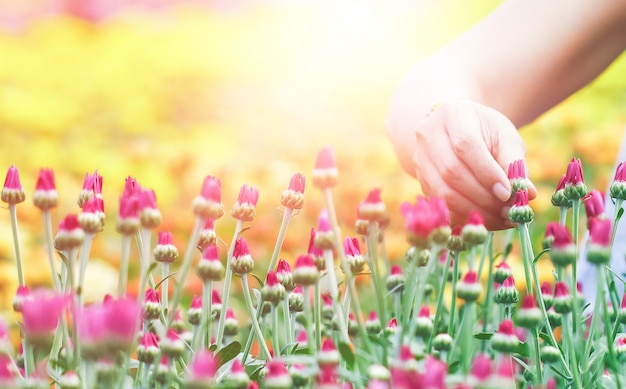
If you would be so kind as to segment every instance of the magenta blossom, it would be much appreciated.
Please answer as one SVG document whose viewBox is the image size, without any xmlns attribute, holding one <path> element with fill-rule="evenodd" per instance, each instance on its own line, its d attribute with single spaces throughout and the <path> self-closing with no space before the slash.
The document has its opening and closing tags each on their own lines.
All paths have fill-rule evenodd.
<svg viewBox="0 0 626 389">
<path fill-rule="evenodd" d="M 189 368 L 189 372 L 186 383 L 187 387 L 194 388 L 209 387 L 216 382 L 216 375 L 219 363 L 215 356 L 209 351 L 205 349 L 201 349 L 196 351 L 193 358 L 190 363 Z"/>
<path fill-rule="evenodd" d="M 26 338 L 35 344 L 44 345 L 51 341 L 60 319 L 69 301 L 68 295 L 60 295 L 47 291 L 40 290 L 32 293 L 29 298 L 24 300 L 21 307 L 22 311 L 23 329 Z"/>
<path fill-rule="evenodd" d="M 435 197 L 428 199 L 418 196 L 414 204 L 406 202 L 402 204 L 400 210 L 405 220 L 405 227 L 408 233 L 408 238 L 410 243 L 420 248 L 425 248 L 429 246 L 432 240 L 439 244 L 446 243 L 450 233 L 450 216 L 448 208 L 443 198 Z M 443 233 L 439 237 L 438 231 Z"/>
</svg>

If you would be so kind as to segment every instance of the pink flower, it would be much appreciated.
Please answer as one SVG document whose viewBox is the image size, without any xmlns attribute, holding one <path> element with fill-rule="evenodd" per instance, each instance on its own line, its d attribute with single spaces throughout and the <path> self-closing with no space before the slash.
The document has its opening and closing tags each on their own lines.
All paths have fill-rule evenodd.
<svg viewBox="0 0 626 389">
<path fill-rule="evenodd" d="M 194 213 L 197 216 L 204 219 L 217 219 L 221 217 L 224 212 L 221 200 L 221 182 L 213 176 L 207 176 L 204 180 L 200 193 L 193 201 L 192 205 Z"/>
<path fill-rule="evenodd" d="M 208 176 L 204 179 L 200 194 L 200 196 L 206 200 L 215 202 L 216 203 L 221 203 L 221 184 L 220 180 L 212 176 Z"/>
<path fill-rule="evenodd" d="M 474 357 L 472 364 L 471 371 L 471 375 L 475 378 L 480 382 L 484 382 L 491 376 L 492 372 L 492 366 L 491 359 L 486 355 L 481 353 Z"/>
<path fill-rule="evenodd" d="M 13 205 L 23 202 L 25 199 L 25 194 L 22 185 L 20 181 L 19 172 L 17 168 L 13 165 L 11 165 L 8 170 L 5 180 L 4 186 L 1 192 L 0 196 L 3 202 Z"/>
<path fill-rule="evenodd" d="M 158 245 L 172 245 L 173 243 L 173 236 L 171 232 L 169 231 L 160 231 L 158 234 Z"/>
<path fill-rule="evenodd" d="M 12 388 L 14 384 L 12 384 L 16 377 L 14 372 L 12 368 L 13 362 L 10 357 L 10 356 L 6 354 L 2 354 L 0 357 L 0 386 L 8 388 Z"/>
<path fill-rule="evenodd" d="M 267 373 L 263 380 L 266 387 L 277 387 L 284 388 L 292 386 L 292 380 L 290 375 L 284 363 L 281 361 L 274 359 L 267 362 Z"/>
<path fill-rule="evenodd" d="M 255 186 L 251 186 L 244 184 L 240 189 L 237 201 L 231 211 L 231 216 L 236 219 L 242 221 L 247 221 L 249 222 L 253 220 L 256 214 L 255 208 L 257 204 L 259 196 L 259 192 Z"/>
<path fill-rule="evenodd" d="M 447 387 L 445 383 L 445 379 L 447 375 L 447 367 L 444 362 L 429 355 L 426 357 L 425 364 L 425 369 L 422 382 L 424 388 L 435 389 L 444 389 Z"/>
<path fill-rule="evenodd" d="M 35 344 L 44 345 L 51 341 L 60 319 L 68 303 L 68 297 L 64 295 L 58 295 L 48 291 L 36 291 L 31 293 L 30 297 L 22 302 L 22 310 L 23 330 L 26 337 Z"/>
<path fill-rule="evenodd" d="M 438 197 L 427 199 L 423 197 L 417 197 L 415 204 L 406 202 L 402 204 L 400 210 L 405 220 L 405 227 L 408 233 L 409 242 L 415 246 L 421 248 L 425 248 L 429 246 L 431 241 L 441 244 L 446 243 L 450 233 L 450 229 L 449 225 L 450 219 L 449 211 L 444 200 Z M 442 232 L 442 236 L 438 236 L 437 231 Z"/>
<path fill-rule="evenodd" d="M 615 199 L 622 200 L 626 199 L 626 162 L 620 162 L 617 167 L 614 179 L 610 187 L 610 194 L 611 198 Z"/>
<path fill-rule="evenodd" d="M 156 203 L 156 195 L 153 189 L 141 189 L 138 194 L 138 205 L 140 213 L 140 220 L 143 228 L 156 228 L 160 224 L 162 217 Z"/>
<path fill-rule="evenodd" d="M 240 275 L 251 272 L 254 267 L 254 262 L 252 258 L 245 238 L 242 237 L 236 240 L 233 251 L 233 256 L 230 264 L 232 271 L 236 274 Z"/>
<path fill-rule="evenodd" d="M 508 170 L 508 177 L 510 181 L 512 189 L 512 194 L 520 190 L 528 190 L 527 173 L 526 174 L 525 164 L 523 160 L 517 160 L 509 165 Z"/>
<path fill-rule="evenodd" d="M 329 147 L 324 147 L 318 152 L 314 170 L 313 171 L 313 182 L 315 186 L 322 190 L 331 188 L 338 183 L 338 171 L 335 160 L 333 149 Z"/>
<path fill-rule="evenodd" d="M 518 190 L 514 196 L 513 204 L 509 212 L 509 218 L 512 222 L 517 223 L 527 223 L 531 222 L 534 218 L 534 213 L 532 209 L 529 205 L 529 198 L 527 190 Z"/>
<path fill-rule="evenodd" d="M 79 196 L 78 203 L 79 207 L 83 207 L 86 201 L 93 197 L 98 198 L 102 198 L 102 187 L 103 181 L 102 176 L 99 175 L 97 170 L 92 174 L 86 173 L 83 184 L 82 190 Z"/>
<path fill-rule="evenodd" d="M 373 222 L 382 222 L 388 217 L 385 203 L 381 200 L 381 190 L 378 188 L 373 188 L 368 194 L 365 200 L 360 203 L 357 208 L 357 212 L 359 219 L 361 219 Z"/>
<path fill-rule="evenodd" d="M 129 298 L 119 298 L 110 302 L 106 305 L 108 321 L 107 328 L 111 341 L 117 345 L 119 349 L 126 350 L 132 343 L 138 329 L 139 319 L 141 310 L 135 299 Z"/>
<path fill-rule="evenodd" d="M 606 218 L 605 213 L 604 194 L 597 190 L 592 190 L 589 194 L 584 204 L 587 217 L 587 227 L 590 228 L 591 221 L 597 218 Z"/>
<path fill-rule="evenodd" d="M 281 196 L 281 204 L 287 208 L 294 209 L 302 209 L 304 202 L 305 178 L 301 173 L 296 173 L 291 177 L 290 182 L 288 189 L 283 192 Z"/>
<path fill-rule="evenodd" d="M 610 243 L 612 232 L 612 224 L 610 219 L 595 219 L 590 226 L 590 244 L 597 245 L 607 249 Z"/>
<path fill-rule="evenodd" d="M 192 360 L 189 366 L 189 373 L 187 379 L 187 387 L 209 387 L 216 382 L 216 375 L 219 363 L 215 356 L 209 351 L 205 349 L 201 349 L 196 351 Z"/>
<path fill-rule="evenodd" d="M 35 206 L 43 210 L 47 210 L 56 206 L 58 202 L 58 193 L 55 186 L 54 174 L 53 169 L 41 168 L 39 174 L 36 184 L 35 191 L 33 195 L 33 202 Z"/>
<path fill-rule="evenodd" d="M 579 200 L 587 195 L 587 188 L 584 182 L 583 171 L 581 162 L 579 159 L 573 158 L 569 164 L 567 170 L 565 178 L 565 187 L 564 192 L 566 197 L 570 200 Z"/>
<path fill-rule="evenodd" d="M 138 193 L 135 191 L 139 188 L 137 182 L 133 178 L 129 177 L 126 180 L 125 189 L 120 198 L 119 205 L 119 214 L 116 229 L 123 234 L 134 234 L 140 228 L 140 221 L 139 214 L 140 210 Z"/>
</svg>

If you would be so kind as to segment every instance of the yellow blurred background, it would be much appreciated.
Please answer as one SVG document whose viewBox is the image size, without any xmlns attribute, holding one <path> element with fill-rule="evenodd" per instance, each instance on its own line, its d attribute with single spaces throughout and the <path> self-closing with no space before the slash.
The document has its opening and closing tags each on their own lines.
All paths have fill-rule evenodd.
<svg viewBox="0 0 626 389">
<path fill-rule="evenodd" d="M 194 220 L 189 205 L 207 174 L 221 178 L 226 216 L 218 222 L 218 234 L 229 244 L 234 223 L 228 214 L 242 183 L 256 185 L 260 191 L 258 215 L 247 235 L 254 257 L 261 261 L 268 259 L 280 224 L 279 197 L 294 172 L 310 175 L 318 148 L 329 145 L 335 149 L 341 176 L 335 195 L 345 235 L 352 235 L 357 205 L 372 187 L 381 187 L 392 217 L 388 246 L 393 259 L 401 258 L 406 248 L 398 206 L 418 194 L 418 185 L 400 170 L 384 132 L 384 119 L 395 84 L 412 65 L 490 12 L 500 1 L 424 0 L 357 1 L 303 0 L 130 1 L 112 0 L 0 0 L 0 168 L 17 165 L 28 197 L 32 194 L 39 167 L 51 167 L 55 171 L 61 204 L 53 213 L 54 227 L 65 214 L 79 212 L 76 202 L 85 173 L 98 169 L 103 176 L 107 227 L 95 240 L 91 284 L 95 298 L 115 288 L 120 242 L 114 227 L 123 180 L 129 175 L 155 190 L 164 219 L 161 229 L 173 231 L 177 247 L 182 251 Z M 581 157 L 590 187 L 605 189 L 626 121 L 626 59 L 622 57 L 597 81 L 521 132 L 528 143 L 531 176 L 541 192 L 534 204 L 540 226 L 557 215 L 548 201 L 571 156 Z M 23 254 L 27 258 L 26 276 L 31 286 L 47 284 L 49 279 L 42 241 L 40 214 L 28 199 L 18 207 Z M 323 205 L 321 195 L 309 184 L 304 211 L 292 222 L 285 245 L 285 258 L 292 261 L 295 254 L 307 249 L 308 233 Z M 16 286 L 8 212 L 0 212 L 0 310 L 8 309 Z"/>
</svg>

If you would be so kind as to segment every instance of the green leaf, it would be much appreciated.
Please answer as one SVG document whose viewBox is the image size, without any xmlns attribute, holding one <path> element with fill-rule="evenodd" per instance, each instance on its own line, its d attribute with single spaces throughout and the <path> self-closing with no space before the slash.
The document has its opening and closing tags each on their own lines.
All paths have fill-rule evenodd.
<svg viewBox="0 0 626 389">
<path fill-rule="evenodd" d="M 505 248 L 503 255 L 503 260 L 507 258 L 511 252 L 513 247 L 511 242 L 509 242 Z"/>
<path fill-rule="evenodd" d="M 263 281 L 259 276 L 254 273 L 249 273 L 250 275 L 256 279 L 261 288 L 264 286 L 264 282 Z"/>
<path fill-rule="evenodd" d="M 219 366 L 221 366 L 228 362 L 237 356 L 241 351 L 241 345 L 238 341 L 234 341 L 220 350 L 218 352 L 216 356 L 219 362 Z"/>
<path fill-rule="evenodd" d="M 474 338 L 480 340 L 488 340 L 492 337 L 494 333 L 492 332 L 481 332 L 474 334 Z"/>
<path fill-rule="evenodd" d="M 264 362 L 263 364 L 254 364 L 246 365 L 244 368 L 250 379 L 254 381 L 258 381 L 259 377 L 258 377 L 260 372 L 265 366 Z"/>
<path fill-rule="evenodd" d="M 160 280 L 154 287 L 155 290 L 157 290 L 162 283 L 167 279 L 168 279 L 173 276 L 177 274 L 177 272 L 172 272 L 165 277 Z M 153 263 L 156 264 L 156 262 Z"/>
<path fill-rule="evenodd" d="M 533 261 L 533 264 L 536 264 L 537 262 L 543 254 L 551 250 L 549 249 L 551 248 L 546 248 L 544 249 L 536 255 Z"/>
<path fill-rule="evenodd" d="M 350 370 L 354 369 L 355 356 L 350 344 L 342 342 L 339 342 L 338 347 L 338 349 L 342 357 L 346 363 L 346 367 Z"/>
<path fill-rule="evenodd" d="M 624 213 L 624 208 L 620 208 L 616 217 L 615 220 L 614 224 L 618 224 L 619 220 L 620 220 Z"/>
</svg>

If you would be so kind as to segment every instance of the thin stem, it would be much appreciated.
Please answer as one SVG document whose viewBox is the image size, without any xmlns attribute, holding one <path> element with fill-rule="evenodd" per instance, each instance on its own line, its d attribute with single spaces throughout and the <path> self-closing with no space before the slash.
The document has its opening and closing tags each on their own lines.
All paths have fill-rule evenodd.
<svg viewBox="0 0 626 389">
<path fill-rule="evenodd" d="M 339 292 L 338 294 L 337 280 L 332 250 L 324 250 L 323 253 L 325 260 L 327 274 L 329 278 L 330 288 L 330 293 L 333 303 L 333 308 L 335 312 L 339 333 L 343 341 L 347 343 L 350 342 L 345 319 L 345 315 L 338 300 Z M 316 298 L 318 298 L 318 293 L 316 293 Z"/>
<path fill-rule="evenodd" d="M 533 294 L 533 284 L 531 272 L 531 266 L 534 259 L 532 251 L 532 247 L 529 247 L 529 243 L 528 223 L 518 223 L 518 229 L 521 243 L 522 257 L 522 262 L 524 267 L 524 271 L 526 286 L 526 292 L 529 296 Z"/>
<path fill-rule="evenodd" d="M 571 370 L 573 380 L 572 384 L 574 388 L 582 389 L 582 383 L 580 377 L 580 372 L 576 352 L 573 341 L 573 336 L 571 322 L 572 317 L 571 313 L 562 315 L 562 330 L 563 341 L 569 345 L 567 347 L 570 360 Z M 575 305 L 576 303 L 572 304 Z"/>
<path fill-rule="evenodd" d="M 494 281 L 493 268 L 495 259 L 493 253 L 493 246 L 492 241 L 493 233 L 490 233 L 489 237 L 490 243 L 488 247 L 489 253 L 489 264 L 488 273 L 487 288 L 485 302 L 485 307 L 483 311 L 483 324 L 482 331 L 487 332 L 490 319 L 490 315 L 494 302 L 492 296 L 494 289 L 493 285 Z M 488 341 L 482 341 L 482 351 L 485 352 L 487 345 Z M 479 270 L 479 280 L 480 278 L 480 268 Z"/>
<path fill-rule="evenodd" d="M 309 353 L 315 355 L 319 349 L 316 343 L 311 326 L 312 318 L 312 312 L 310 298 L 310 286 L 306 285 L 303 285 L 303 298 L 304 296 L 303 305 L 305 317 L 305 329 L 307 336 L 307 341 L 309 348 Z"/>
<path fill-rule="evenodd" d="M 383 288 L 381 284 L 381 280 L 378 273 L 378 256 L 377 250 L 379 237 L 378 224 L 374 222 L 369 223 L 367 238 L 366 237 L 367 253 L 366 257 L 371 273 L 371 278 L 374 290 L 375 290 L 376 302 L 377 310 L 383 323 L 387 322 L 386 306 L 384 297 L 383 296 Z"/>
<path fill-rule="evenodd" d="M 225 313 L 228 307 L 230 291 L 230 286 L 232 278 L 232 272 L 231 265 L 235 244 L 240 234 L 243 227 L 243 221 L 237 220 L 233 238 L 227 255 L 226 272 L 224 279 L 224 283 L 222 295 L 222 310 L 223 314 L 221 314 L 218 325 L 216 342 L 218 349 L 221 348 L 223 337 L 225 322 Z M 256 315 L 252 319 L 258 323 Z"/>
<path fill-rule="evenodd" d="M 606 305 L 606 301 L 604 292 L 605 290 L 605 283 L 604 269 L 603 265 L 596 266 L 596 296 L 591 324 L 588 330 L 588 335 L 584 353 L 581 362 L 584 367 L 590 355 L 591 347 L 594 342 L 597 328 L 601 319 L 601 307 Z M 575 300 L 574 304 L 577 304 L 576 299 Z"/>
<path fill-rule="evenodd" d="M 466 302 L 463 311 L 464 312 L 460 332 L 460 336 L 455 339 L 460 339 L 462 347 L 461 360 L 462 371 L 466 375 L 470 372 L 470 368 L 474 357 L 473 342 L 474 344 L 474 324 L 476 320 L 476 304 L 473 302 Z"/>
<path fill-rule="evenodd" d="M 146 228 L 141 228 L 140 232 L 140 236 L 141 241 L 140 246 L 140 282 L 139 295 L 143 295 L 145 291 L 146 280 L 148 276 L 148 271 L 150 260 L 148 255 L 150 246 L 151 237 L 151 233 L 150 229 Z"/>
<path fill-rule="evenodd" d="M 53 252 L 53 243 L 52 226 L 50 210 L 46 209 L 42 211 L 44 233 L 46 241 L 46 250 L 48 258 L 52 276 L 52 283 L 55 291 L 60 291 L 60 284 L 56 268 L 54 255 Z M 87 239 L 87 236 L 84 238 Z"/>
<path fill-rule="evenodd" d="M 623 201 L 622 199 L 616 199 L 615 207 L 614 211 L 613 222 L 611 238 L 610 243 L 611 241 L 611 247 L 614 241 L 618 223 L 618 217 L 619 211 L 622 207 Z"/>
<path fill-rule="evenodd" d="M 560 206 L 559 209 L 559 224 L 564 225 L 566 225 L 567 215 L 568 207 L 566 206 Z"/>
<path fill-rule="evenodd" d="M 122 235 L 121 258 L 120 269 L 118 285 L 118 296 L 121 297 L 125 295 L 127 287 L 128 269 L 129 260 L 130 252 L 130 237 L 127 233 Z"/>
<path fill-rule="evenodd" d="M 199 342 L 207 349 L 209 348 L 211 340 L 211 336 L 212 320 L 210 317 L 212 306 L 212 280 L 207 280 L 203 282 L 202 297 L 202 311 L 201 316 L 200 331 Z M 194 344 L 194 348 L 198 349 L 197 348 L 198 344 Z"/>
<path fill-rule="evenodd" d="M 275 271 L 278 260 L 278 257 L 283 244 L 288 226 L 293 215 L 293 209 L 289 208 L 286 208 L 283 214 L 283 218 L 281 224 L 275 244 L 268 268 L 268 271 Z"/>
<path fill-rule="evenodd" d="M 176 310 L 181 301 L 185 283 L 191 264 L 198 242 L 200 233 L 204 225 L 205 220 L 199 217 L 196 217 L 195 224 L 187 246 L 182 264 L 179 270 L 180 274 L 172 299 L 169 313 L 168 324 L 170 324 L 174 319 Z"/>
<path fill-rule="evenodd" d="M 163 312 L 167 308 L 168 304 L 169 288 L 169 276 L 168 278 L 169 273 L 170 263 L 166 262 L 162 262 L 161 265 L 162 280 L 161 287 L 161 301 Z"/>
<path fill-rule="evenodd" d="M 294 340 L 292 327 L 291 324 L 289 306 L 289 295 L 288 293 L 282 303 L 283 304 L 283 308 L 284 326 L 287 338 L 287 341 L 289 345 L 293 344 Z"/>
<path fill-rule="evenodd" d="M 278 310 L 277 306 L 271 303 L 272 326 L 272 345 L 275 357 L 280 357 L 281 355 L 280 351 L 279 336 Z"/>
<path fill-rule="evenodd" d="M 248 312 L 252 322 L 252 328 L 256 336 L 261 348 L 265 358 L 270 359 L 271 355 L 268 348 L 258 321 L 256 317 L 255 311 L 250 294 L 247 277 L 247 274 L 243 274 L 241 278 L 242 286 L 243 290 L 244 298 Z M 222 317 L 226 315 L 224 314 L 219 316 Z M 223 305 L 223 311 L 226 307 Z"/>
<path fill-rule="evenodd" d="M 423 302 L 424 294 L 424 290 L 428 280 L 428 278 L 433 272 L 438 256 L 440 250 L 440 246 L 433 244 L 431 248 L 430 255 L 428 262 L 425 268 L 421 269 L 418 275 L 417 284 L 418 282 L 418 286 L 414 299 L 413 297 L 414 303 L 415 311 L 419 312 L 421 308 Z M 416 327 L 418 322 L 417 320 L 410 320 L 410 324 L 409 328 L 408 337 L 411 338 L 416 331 Z"/>
<path fill-rule="evenodd" d="M 448 328 L 448 333 L 452 335 L 455 331 L 456 305 L 457 303 L 457 285 L 459 274 L 459 251 L 452 251 L 453 261 L 453 271 L 452 286 L 451 295 L 450 314 Z"/>
<path fill-rule="evenodd" d="M 94 236 L 93 234 L 87 233 L 85 237 L 81 246 L 80 252 L 79 267 L 79 279 L 78 284 L 80 289 L 79 302 L 80 306 L 82 306 L 84 302 L 84 292 L 83 294 L 84 283 L 90 252 Z"/>
<path fill-rule="evenodd" d="M 441 317 L 444 310 L 443 298 L 446 284 L 451 255 L 447 254 L 446 260 L 441 276 L 437 292 L 436 305 L 435 316 L 433 321 L 434 335 L 429 338 L 427 348 L 427 352 L 430 353 L 432 345 L 432 341 L 438 330 Z"/>
<path fill-rule="evenodd" d="M 575 258 L 578 258 L 579 248 L 579 219 L 581 200 L 577 199 L 578 200 L 572 200 L 572 233 L 574 241 L 575 254 L 576 254 Z M 574 340 L 579 338 L 577 336 L 578 332 L 579 310 L 578 304 L 574 303 L 572 306 L 572 327 Z M 571 293 L 575 296 L 577 292 L 577 260 L 574 260 L 571 265 L 571 272 L 570 287 Z"/>
<path fill-rule="evenodd" d="M 321 302 L 320 287 L 320 283 L 319 279 L 315 282 L 313 291 L 314 295 L 314 317 L 315 339 L 316 349 L 319 350 L 321 349 L 321 331 L 322 327 L 321 318 Z"/>
<path fill-rule="evenodd" d="M 16 211 L 16 204 L 9 204 L 10 219 L 13 239 L 14 252 L 16 260 L 18 281 L 18 286 L 23 286 L 25 285 L 20 245 L 18 223 Z"/>
</svg>

